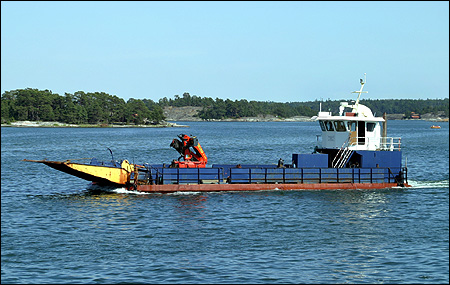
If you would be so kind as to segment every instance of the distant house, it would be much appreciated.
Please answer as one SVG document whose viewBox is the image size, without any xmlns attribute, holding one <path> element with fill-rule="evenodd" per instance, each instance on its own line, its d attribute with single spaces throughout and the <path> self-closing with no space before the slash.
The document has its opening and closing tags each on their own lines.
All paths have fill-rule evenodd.
<svg viewBox="0 0 450 285">
<path fill-rule="evenodd" d="M 421 118 L 420 114 L 414 113 L 416 112 L 411 112 L 410 117 L 410 119 L 420 119 Z"/>
</svg>

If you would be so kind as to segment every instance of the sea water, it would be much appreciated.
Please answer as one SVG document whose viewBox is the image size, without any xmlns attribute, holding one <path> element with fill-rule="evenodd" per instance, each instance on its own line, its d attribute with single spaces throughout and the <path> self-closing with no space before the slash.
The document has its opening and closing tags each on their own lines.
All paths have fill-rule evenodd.
<svg viewBox="0 0 450 285">
<path fill-rule="evenodd" d="M 197 136 L 208 157 L 208 163 L 275 164 L 281 158 L 289 164 L 293 153 L 312 153 L 321 129 L 315 122 L 178 122 L 190 128 L 1 128 L 1 283 L 296 283 L 449 283 L 449 123 L 441 123 L 441 129 L 429 129 L 433 123 L 422 121 L 388 121 L 388 136 L 402 138 L 403 165 L 407 164 L 409 188 L 395 188 L 379 190 L 283 191 L 202 193 L 144 194 L 119 188 L 94 188 L 86 181 L 55 170 L 42 164 L 23 162 L 22 159 L 66 160 L 96 157 L 100 160 L 111 160 L 108 148 L 112 149 L 114 160 L 126 159 L 135 163 L 169 163 L 180 155 L 168 145 L 180 133 Z"/>
</svg>

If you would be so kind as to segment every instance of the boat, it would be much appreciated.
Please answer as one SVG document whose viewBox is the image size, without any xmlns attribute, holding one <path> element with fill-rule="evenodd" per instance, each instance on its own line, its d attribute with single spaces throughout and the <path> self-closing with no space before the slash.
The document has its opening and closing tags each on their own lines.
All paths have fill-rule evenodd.
<svg viewBox="0 0 450 285">
<path fill-rule="evenodd" d="M 306 154 L 292 153 L 292 163 L 286 164 L 281 158 L 275 164 L 215 164 L 207 166 L 208 159 L 196 136 L 180 134 L 169 144 L 181 155 L 170 163 L 154 164 L 149 163 L 133 164 L 126 160 L 116 161 L 110 148 L 112 160 L 106 162 L 91 158 L 89 162 L 84 163 L 73 160 L 57 161 L 24 159 L 24 161 L 40 163 L 99 185 L 123 187 L 129 190 L 152 193 L 242 191 L 279 190 L 323 190 L 346 189 L 379 189 L 397 187 L 410 187 L 407 180 L 407 167 L 402 165 L 401 137 L 387 137 L 387 124 L 386 113 L 381 117 L 375 117 L 367 106 L 360 103 L 360 98 L 365 83 L 361 78 L 359 91 L 352 92 L 358 94 L 357 99 L 351 104 L 347 102 L 340 102 L 339 113 L 334 115 L 330 112 L 323 112 L 320 105 L 318 115 L 311 118 L 319 124 L 322 134 L 317 136 L 317 143 L 312 152 Z"/>
<path fill-rule="evenodd" d="M 442 128 L 438 125 L 433 125 L 429 128 L 435 129 L 439 129 Z"/>
</svg>

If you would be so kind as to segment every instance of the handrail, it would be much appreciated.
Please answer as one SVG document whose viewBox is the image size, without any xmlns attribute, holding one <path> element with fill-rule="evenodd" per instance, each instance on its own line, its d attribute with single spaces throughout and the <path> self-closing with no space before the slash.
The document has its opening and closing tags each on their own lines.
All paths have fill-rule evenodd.
<svg viewBox="0 0 450 285">
<path fill-rule="evenodd" d="M 371 137 L 353 137 L 354 142 L 348 142 L 347 147 L 354 149 L 358 149 L 363 150 L 365 145 L 366 150 L 370 146 L 376 145 L 377 150 L 401 151 L 401 137 L 379 137 L 375 138 Z M 322 135 L 316 135 L 317 137 L 316 147 L 321 147 L 322 139 Z M 362 144 L 358 143 L 359 139 L 364 139 L 366 143 Z M 343 145 L 344 146 L 350 138 L 347 138 Z"/>
<path fill-rule="evenodd" d="M 353 151 L 351 150 L 352 149 L 346 148 L 339 163 L 339 164 L 336 165 L 337 168 L 342 168 L 345 164 L 347 160 L 351 155 Z"/>
<path fill-rule="evenodd" d="M 177 168 L 169 173 L 165 173 L 154 167 L 147 168 L 147 169 L 147 175 L 148 182 L 156 184 L 164 184 L 205 183 L 201 180 L 211 180 L 206 183 L 221 183 L 226 179 L 227 183 L 240 183 L 244 184 L 267 183 L 279 184 L 292 183 L 296 184 L 313 183 L 390 183 L 394 182 L 401 186 L 407 181 L 407 171 L 406 167 L 402 167 L 398 175 L 393 173 L 392 169 L 388 167 L 378 168 L 230 168 L 226 178 L 224 168 L 217 168 L 217 172 L 213 171 L 201 174 L 204 168 L 198 168 L 189 174 L 181 173 L 182 168 Z M 152 175 L 149 170 L 152 168 L 156 170 Z M 136 183 L 139 177 L 135 177 Z M 210 170 L 216 168 L 206 168 Z"/>
<path fill-rule="evenodd" d="M 344 142 L 334 158 L 333 157 L 332 163 L 332 167 L 336 167 L 340 164 L 340 159 L 344 159 L 341 157 L 345 156 L 345 152 L 348 148 L 348 146 L 350 139 L 350 133 L 346 141 Z"/>
<path fill-rule="evenodd" d="M 404 181 L 407 176 L 407 170 L 405 167 L 400 170 L 400 178 L 396 178 L 389 167 L 384 168 L 293 168 L 298 170 L 298 172 L 288 172 L 288 168 L 283 168 L 283 171 L 268 173 L 268 172 L 274 169 L 262 168 L 258 168 L 261 172 L 257 172 L 255 168 L 247 168 L 248 172 L 242 172 L 243 169 L 239 168 L 238 172 L 233 173 L 233 170 L 237 170 L 238 168 L 231 168 L 228 183 L 242 183 L 246 184 L 259 183 L 318 183 L 384 183 L 386 182 L 391 183 L 391 178 L 399 185 L 404 185 Z"/>
<path fill-rule="evenodd" d="M 357 142 L 352 144 L 353 145 L 349 145 L 350 148 L 361 148 L 365 146 L 367 147 L 372 145 L 376 145 L 377 150 L 392 151 L 400 151 L 401 149 L 401 137 L 381 137 L 377 138 L 369 137 L 357 137 L 355 138 Z M 367 141 L 363 144 L 357 144 L 358 140 L 363 138 Z"/>
<path fill-rule="evenodd" d="M 162 168 L 165 169 L 172 169 L 176 170 L 176 173 L 164 173 L 164 171 L 160 172 L 158 168 L 151 166 L 150 167 L 156 170 L 156 175 L 155 180 L 155 184 L 164 184 L 164 176 L 171 175 L 176 175 L 175 179 L 168 179 L 173 183 L 180 184 L 181 182 L 186 183 L 199 183 L 199 184 L 203 183 L 200 175 L 201 170 L 206 169 L 216 169 L 214 168 L 188 168 L 197 171 L 189 174 L 193 176 L 192 178 L 180 178 L 180 170 L 187 169 L 187 168 Z M 221 183 L 225 173 L 223 167 L 217 168 L 217 173 L 211 174 L 213 173 L 205 173 L 202 175 L 217 175 L 217 179 L 207 179 L 210 180 L 217 180 L 217 184 Z M 184 175 L 189 175 L 187 174 L 181 174 Z"/>
<path fill-rule="evenodd" d="M 380 149 L 383 150 L 396 150 L 400 151 L 401 149 L 401 137 L 381 137 L 380 140 Z"/>
</svg>

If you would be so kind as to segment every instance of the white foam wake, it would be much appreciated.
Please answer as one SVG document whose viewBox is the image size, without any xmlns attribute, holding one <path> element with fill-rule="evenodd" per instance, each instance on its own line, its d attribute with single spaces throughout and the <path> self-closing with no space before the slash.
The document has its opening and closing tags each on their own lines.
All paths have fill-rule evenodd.
<svg viewBox="0 0 450 285">
<path fill-rule="evenodd" d="M 202 192 L 186 191 L 182 192 L 184 191 L 177 191 L 179 192 L 167 193 L 167 195 L 198 195 L 202 193 Z"/>
<path fill-rule="evenodd" d="M 449 180 L 435 181 L 419 181 L 409 180 L 408 183 L 410 185 L 414 188 L 434 188 L 449 187 Z"/>
<path fill-rule="evenodd" d="M 112 190 L 113 193 L 122 194 L 126 194 L 143 195 L 147 195 L 152 193 L 143 192 L 141 192 L 134 190 L 126 190 L 128 189 L 121 187 L 123 188 L 116 188 Z"/>
<path fill-rule="evenodd" d="M 148 194 L 148 193 L 136 191 L 134 190 L 127 190 L 127 189 L 123 187 L 105 186 L 100 186 L 95 184 L 91 184 L 88 188 L 89 190 L 100 191 L 108 192 L 112 193 L 123 194 L 138 194 L 136 195 Z"/>
</svg>

